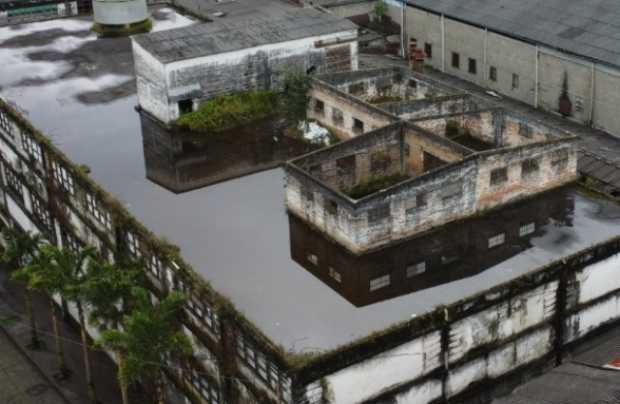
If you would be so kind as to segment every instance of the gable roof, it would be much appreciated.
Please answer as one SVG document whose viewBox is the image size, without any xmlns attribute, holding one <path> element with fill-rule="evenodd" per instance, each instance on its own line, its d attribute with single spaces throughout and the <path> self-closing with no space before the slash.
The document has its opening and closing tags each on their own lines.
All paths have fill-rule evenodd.
<svg viewBox="0 0 620 404">
<path fill-rule="evenodd" d="M 251 17 L 239 18 L 223 18 L 214 22 L 199 24 L 171 30 L 133 36 L 133 40 L 164 64 L 181 60 L 213 55 L 275 43 L 285 42 L 314 36 L 323 35 L 345 31 L 356 30 L 357 26 L 350 21 L 312 9 L 283 9 L 275 15 L 270 16 L 259 14 Z"/>
<path fill-rule="evenodd" d="M 616 0 L 407 0 L 410 5 L 454 19 L 481 26 L 502 34 L 553 48 L 615 66 L 620 67 L 620 1 Z"/>
</svg>

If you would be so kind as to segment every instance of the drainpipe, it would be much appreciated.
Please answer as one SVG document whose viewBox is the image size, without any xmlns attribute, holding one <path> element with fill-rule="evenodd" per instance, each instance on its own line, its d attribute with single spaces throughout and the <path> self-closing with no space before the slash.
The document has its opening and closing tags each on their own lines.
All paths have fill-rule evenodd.
<svg viewBox="0 0 620 404">
<path fill-rule="evenodd" d="M 590 111 L 589 118 L 590 126 L 594 126 L 595 101 L 595 65 L 592 61 L 591 68 L 591 82 L 590 101 L 591 105 L 590 106 Z"/>
<path fill-rule="evenodd" d="M 486 87 L 488 76 L 488 70 L 487 66 L 488 64 L 487 58 L 488 60 L 488 28 L 485 27 L 484 33 L 483 64 L 483 82 Z"/>
<path fill-rule="evenodd" d="M 534 104 L 535 108 L 539 108 L 539 65 L 540 49 L 538 45 L 536 45 L 535 54 L 535 90 L 534 99 L 535 97 Z"/>
<path fill-rule="evenodd" d="M 446 68 L 446 63 L 445 58 L 446 60 L 445 39 L 445 18 L 443 14 L 441 14 L 441 36 L 442 56 L 442 72 L 445 72 Z"/>
<path fill-rule="evenodd" d="M 406 0 L 400 0 L 402 1 L 401 6 L 401 53 L 402 55 L 406 60 L 407 56 L 407 43 L 406 45 L 407 39 L 406 41 L 407 37 L 406 29 L 407 31 L 406 22 Z"/>
</svg>

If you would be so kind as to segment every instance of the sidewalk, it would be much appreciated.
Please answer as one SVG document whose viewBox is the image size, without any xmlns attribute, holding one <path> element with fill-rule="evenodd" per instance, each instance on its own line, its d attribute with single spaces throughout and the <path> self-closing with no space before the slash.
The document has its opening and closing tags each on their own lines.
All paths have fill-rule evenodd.
<svg viewBox="0 0 620 404">
<path fill-rule="evenodd" d="M 58 370 L 57 359 L 54 351 L 55 343 L 51 323 L 49 305 L 47 299 L 39 295 L 33 296 L 33 304 L 38 327 L 45 346 L 43 350 L 34 351 L 25 347 L 29 341 L 30 335 L 23 302 L 23 288 L 16 283 L 7 281 L 7 275 L 5 269 L 0 269 L 0 325 L 7 333 L 10 338 L 21 346 L 24 352 L 49 379 L 54 380 L 54 376 Z M 86 385 L 84 368 L 79 331 L 77 325 L 69 324 L 61 319 L 59 323 L 67 364 L 72 373 L 71 377 L 66 380 L 56 381 L 61 391 L 69 399 L 68 403 L 83 404 L 89 403 Z M 115 364 L 104 351 L 91 351 L 91 359 L 98 398 L 102 404 L 117 404 L 121 402 L 120 390 L 117 381 Z M 41 404 L 39 397 L 31 397 L 29 401 L 22 399 L 16 403 Z M 5 385 L 0 380 L 0 403 L 12 403 L 3 398 Z M 0 363 L 4 363 L 4 351 L 0 351 Z M 3 348 L 5 344 L 0 342 Z M 26 364 L 27 360 L 21 360 Z"/>
<path fill-rule="evenodd" d="M 1 328 L 0 331 L 0 403 L 5 404 L 69 404 L 69 402 L 39 370 L 12 341 Z"/>
</svg>

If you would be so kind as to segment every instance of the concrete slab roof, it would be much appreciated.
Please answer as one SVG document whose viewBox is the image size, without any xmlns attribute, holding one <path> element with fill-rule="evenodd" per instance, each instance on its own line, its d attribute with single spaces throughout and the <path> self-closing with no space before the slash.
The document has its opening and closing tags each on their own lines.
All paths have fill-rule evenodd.
<svg viewBox="0 0 620 404">
<path fill-rule="evenodd" d="M 407 0 L 410 5 L 452 18 L 487 28 L 494 31 L 531 42 L 547 46 L 615 66 L 620 68 L 620 2 L 616 0 L 442 0 Z"/>
<path fill-rule="evenodd" d="M 132 39 L 164 64 L 176 61 L 225 53 L 275 43 L 280 43 L 305 38 L 358 29 L 356 25 L 347 20 L 312 9 L 297 9 L 283 8 L 268 15 L 261 13 L 254 16 L 225 17 L 214 22 L 196 25 L 172 30 L 134 36 Z"/>
</svg>

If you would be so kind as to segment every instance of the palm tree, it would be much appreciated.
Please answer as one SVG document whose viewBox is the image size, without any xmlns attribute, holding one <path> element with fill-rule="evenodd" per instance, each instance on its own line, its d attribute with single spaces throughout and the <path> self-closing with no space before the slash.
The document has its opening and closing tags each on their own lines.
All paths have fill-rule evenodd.
<svg viewBox="0 0 620 404">
<path fill-rule="evenodd" d="M 85 247 L 75 251 L 66 248 L 64 249 L 51 247 L 48 252 L 51 269 L 62 275 L 63 283 L 61 294 L 65 298 L 70 302 L 76 305 L 79 320 L 86 381 L 88 386 L 88 393 L 91 403 L 97 404 L 96 394 L 92 375 L 92 371 L 84 311 L 81 296 L 83 286 L 87 279 L 85 272 L 85 267 L 88 262 L 95 259 L 97 252 L 93 247 Z"/>
<path fill-rule="evenodd" d="M 128 386 L 138 382 L 145 386 L 151 397 L 151 402 L 156 402 L 162 404 L 166 402 L 166 395 L 164 369 L 168 367 L 167 358 L 182 355 L 189 355 L 192 351 L 192 346 L 188 337 L 178 329 L 177 318 L 184 302 L 184 297 L 176 292 L 171 293 L 159 303 L 152 304 L 149 292 L 136 286 L 132 292 L 135 302 L 133 311 L 123 319 L 122 330 L 106 330 L 102 334 L 99 344 L 117 353 L 119 364 L 118 376 L 123 394 L 123 403 L 128 404 L 127 393 Z"/>
<path fill-rule="evenodd" d="M 82 286 L 82 301 L 89 312 L 89 322 L 94 325 L 102 327 L 111 324 L 113 329 L 117 329 L 123 317 L 125 306 L 131 298 L 133 288 L 137 285 L 143 284 L 144 278 L 144 271 L 142 265 L 136 262 L 121 263 L 117 265 L 97 260 L 93 260 L 87 267 L 86 279 Z"/>
<path fill-rule="evenodd" d="M 19 268 L 26 266 L 32 261 L 37 252 L 42 240 L 41 235 L 28 232 L 23 232 L 15 228 L 7 228 L 2 232 L 6 243 L 6 247 L 2 256 L 2 261 L 8 264 L 12 269 Z M 32 349 L 40 349 L 42 345 L 38 332 L 36 320 L 34 316 L 31 291 L 26 287 L 25 294 L 25 303 L 27 315 L 30 325 L 31 340 L 29 346 Z"/>
<path fill-rule="evenodd" d="M 59 368 L 59 373 L 61 378 L 66 378 L 71 374 L 66 364 L 63 345 L 59 334 L 58 317 L 58 310 L 52 296 L 62 293 L 64 283 L 64 279 L 63 274 L 55 270 L 50 261 L 50 253 L 55 247 L 47 245 L 42 245 L 38 253 L 35 254 L 29 265 L 23 266 L 12 274 L 12 278 L 18 280 L 25 282 L 28 290 L 35 290 L 47 295 L 49 301 L 58 362 Z"/>
</svg>

